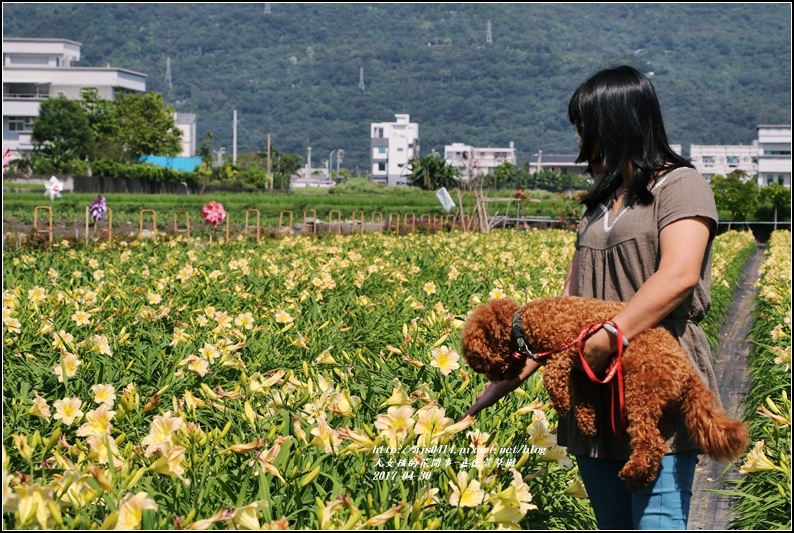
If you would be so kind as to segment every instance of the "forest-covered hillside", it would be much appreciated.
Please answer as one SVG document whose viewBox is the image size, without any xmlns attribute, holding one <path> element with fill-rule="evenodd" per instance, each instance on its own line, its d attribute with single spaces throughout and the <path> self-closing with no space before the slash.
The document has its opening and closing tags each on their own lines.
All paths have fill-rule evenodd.
<svg viewBox="0 0 794 533">
<path fill-rule="evenodd" d="M 215 149 L 222 146 L 231 154 L 233 109 L 238 115 L 238 153 L 264 148 L 269 132 L 277 150 L 304 155 L 311 145 L 315 167 L 335 149 L 344 149 L 342 166 L 366 175 L 369 165 L 369 123 L 392 121 L 396 113 L 408 113 L 419 126 L 422 152 L 443 151 L 443 145 L 458 142 L 481 146 L 516 146 L 520 163 L 535 153 L 574 153 L 578 139 L 566 118 L 567 102 L 574 88 L 593 71 L 619 63 L 629 63 L 652 75 L 663 106 L 670 141 L 688 149 L 690 144 L 749 144 L 755 139 L 757 124 L 791 123 L 791 7 L 790 3 L 662 3 L 658 4 L 524 3 L 377 3 L 229 3 L 87 3 L 83 4 L 3 3 L 3 33 L 5 37 L 65 38 L 83 43 L 80 66 L 114 66 L 146 73 L 148 90 L 160 92 L 177 111 L 197 114 L 199 136 L 213 132 Z M 172 86 L 166 85 L 166 65 L 169 58 Z"/>
</svg>

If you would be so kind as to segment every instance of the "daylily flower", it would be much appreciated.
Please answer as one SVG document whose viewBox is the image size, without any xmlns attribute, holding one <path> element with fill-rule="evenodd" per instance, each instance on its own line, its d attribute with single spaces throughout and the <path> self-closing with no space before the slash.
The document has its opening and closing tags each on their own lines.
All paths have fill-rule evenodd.
<svg viewBox="0 0 794 533">
<path fill-rule="evenodd" d="M 69 378 L 73 377 L 76 373 L 78 368 L 82 363 L 76 355 L 71 353 L 66 353 L 62 359 L 62 364 L 55 365 L 53 368 L 53 373 L 58 376 L 58 381 L 62 383 L 64 374 Z"/>
<path fill-rule="evenodd" d="M 93 344 L 91 350 L 97 353 L 107 355 L 112 357 L 113 355 L 109 345 L 109 341 L 106 335 L 94 335 L 91 340 Z"/>
<path fill-rule="evenodd" d="M 408 395 L 403 389 L 399 379 L 395 378 L 393 382 L 394 386 L 392 394 L 387 400 L 380 405 L 380 407 L 388 406 L 397 406 L 408 405 L 412 402 Z"/>
<path fill-rule="evenodd" d="M 83 325 L 89 325 L 90 323 L 91 315 L 86 312 L 81 310 L 77 310 L 71 317 L 71 318 L 78 326 Z"/>
<path fill-rule="evenodd" d="M 168 448 L 166 452 L 162 453 L 161 457 L 150 466 L 151 470 L 168 476 L 180 478 L 186 485 L 190 482 L 184 478 L 184 468 L 182 465 L 185 459 L 186 448 L 179 445 L 175 445 Z"/>
<path fill-rule="evenodd" d="M 448 485 L 452 488 L 452 493 L 449 498 L 449 503 L 454 506 L 459 507 L 475 507 L 483 502 L 485 497 L 485 493 L 480 487 L 480 482 L 476 480 L 469 481 L 467 472 L 461 471 L 457 473 L 457 484 L 450 480 Z"/>
<path fill-rule="evenodd" d="M 500 528 L 515 529 L 519 529 L 518 522 L 522 519 L 526 512 L 521 510 L 521 502 L 518 500 L 515 487 L 512 485 L 506 489 L 490 497 L 488 501 L 494 504 L 488 516 L 487 521 L 498 524 Z"/>
<path fill-rule="evenodd" d="M 293 317 L 283 309 L 279 309 L 275 314 L 274 317 L 277 323 L 286 324 L 293 322 Z"/>
<path fill-rule="evenodd" d="M 544 422 L 540 420 L 535 420 L 533 424 L 529 429 L 528 432 L 530 436 L 530 440 L 532 444 L 539 448 L 549 448 L 557 444 L 556 438 L 548 429 L 548 428 Z"/>
<path fill-rule="evenodd" d="M 102 404 L 96 409 L 85 413 L 86 421 L 77 431 L 77 436 L 87 437 L 90 436 L 102 436 L 108 434 L 112 427 L 110 422 L 116 411 L 110 411 L 108 404 Z"/>
<path fill-rule="evenodd" d="M 371 452 L 375 446 L 375 442 L 362 432 L 352 429 L 344 428 L 337 431 L 341 439 L 347 439 L 353 441 L 345 449 L 346 452 Z"/>
<path fill-rule="evenodd" d="M 311 429 L 310 433 L 315 436 L 311 444 L 317 446 L 323 447 L 326 454 L 327 453 L 337 453 L 337 447 L 341 444 L 341 439 L 338 432 L 329 426 L 323 414 L 322 416 L 317 418 L 317 426 Z"/>
<path fill-rule="evenodd" d="M 261 528 L 258 515 L 259 511 L 270 506 L 266 500 L 258 500 L 234 511 L 232 518 L 233 522 L 238 529 L 253 530 L 260 530 Z"/>
<path fill-rule="evenodd" d="M 105 404 L 111 409 L 115 403 L 115 389 L 113 385 L 109 384 L 96 384 L 91 386 L 91 390 L 94 394 L 94 402 Z"/>
<path fill-rule="evenodd" d="M 755 443 L 753 448 L 748 454 L 745 463 L 740 468 L 740 472 L 747 474 L 747 473 L 770 470 L 779 470 L 780 468 L 770 459 L 766 455 L 764 451 L 765 442 L 762 440 Z"/>
<path fill-rule="evenodd" d="M 114 530 L 125 530 L 140 529 L 144 510 L 157 510 L 157 505 L 155 501 L 147 497 L 147 492 L 140 492 L 134 495 L 130 493 L 126 494 L 119 505 L 118 513 L 118 519 Z"/>
<path fill-rule="evenodd" d="M 432 359 L 429 365 L 439 368 L 443 375 L 449 375 L 454 370 L 461 368 L 458 362 L 459 356 L 455 350 L 451 350 L 446 346 L 442 346 L 431 350 Z"/>
<path fill-rule="evenodd" d="M 83 416 L 83 412 L 80 409 L 83 401 L 76 397 L 57 400 L 54 403 L 56 414 L 52 417 L 57 420 L 60 419 L 65 425 L 70 426 L 75 420 L 79 420 Z"/>
<path fill-rule="evenodd" d="M 141 441 L 141 445 L 146 447 L 145 455 L 148 457 L 157 452 L 166 453 L 171 446 L 176 444 L 175 432 L 181 428 L 184 422 L 182 418 L 171 416 L 170 412 L 166 412 L 161 416 L 156 416 L 150 426 L 150 433 Z"/>
<path fill-rule="evenodd" d="M 53 498 L 53 492 L 51 487 L 47 486 L 42 486 L 37 483 L 30 485 L 19 485 L 15 490 L 17 499 L 13 502 L 13 510 L 18 511 L 20 519 L 18 525 L 24 528 L 34 521 L 36 522 L 41 529 L 51 529 L 53 521 L 48 504 Z"/>
<path fill-rule="evenodd" d="M 532 496 L 529 490 L 529 486 L 524 482 L 521 475 L 515 468 L 509 470 L 513 476 L 513 480 L 510 485 L 515 489 L 516 498 L 519 503 L 519 508 L 522 513 L 526 513 L 528 511 L 537 509 L 537 506 L 531 503 L 532 499 Z"/>
<path fill-rule="evenodd" d="M 443 435 L 443 430 L 454 422 L 451 418 L 445 417 L 445 409 L 431 404 L 421 408 L 417 412 L 417 421 L 414 428 L 414 432 L 420 436 L 418 444 L 421 446 L 429 446 L 435 443 L 439 436 Z"/>
<path fill-rule="evenodd" d="M 45 399 L 40 396 L 37 392 L 34 392 L 34 397 L 33 401 L 34 405 L 26 413 L 35 416 L 39 416 L 46 419 L 50 419 L 50 409 Z"/>
<path fill-rule="evenodd" d="M 436 293 L 436 287 L 435 283 L 431 282 L 426 282 L 423 286 L 423 290 L 427 295 L 431 295 Z"/>
<path fill-rule="evenodd" d="M 415 422 L 412 417 L 413 413 L 413 409 L 408 405 L 404 405 L 400 407 L 393 406 L 388 409 L 387 414 L 382 414 L 378 416 L 374 424 L 377 429 L 379 429 L 388 441 L 391 447 L 397 447 L 397 442 L 406 438 L 409 432 L 414 426 Z"/>
</svg>

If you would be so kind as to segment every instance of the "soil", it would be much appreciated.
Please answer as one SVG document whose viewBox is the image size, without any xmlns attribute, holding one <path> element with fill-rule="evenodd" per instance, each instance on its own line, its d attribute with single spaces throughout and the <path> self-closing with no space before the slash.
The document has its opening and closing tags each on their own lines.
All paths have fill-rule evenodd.
<svg viewBox="0 0 794 533">
<path fill-rule="evenodd" d="M 720 389 L 720 394 L 725 410 L 737 418 L 741 418 L 744 398 L 749 386 L 747 367 L 751 343 L 746 340 L 753 318 L 753 308 L 757 290 L 755 285 L 759 276 L 759 270 L 764 258 L 765 247 L 759 246 L 746 264 L 743 279 L 734 294 L 734 299 L 729 309 L 727 318 L 720 332 L 719 356 L 714 365 L 714 369 Z M 731 482 L 741 478 L 738 468 L 740 461 L 730 464 L 716 462 L 709 458 L 702 456 L 695 475 L 688 525 L 688 530 L 727 530 L 732 517 L 730 512 L 734 500 L 729 496 L 712 492 L 716 490 L 731 490 L 735 486 Z"/>
</svg>

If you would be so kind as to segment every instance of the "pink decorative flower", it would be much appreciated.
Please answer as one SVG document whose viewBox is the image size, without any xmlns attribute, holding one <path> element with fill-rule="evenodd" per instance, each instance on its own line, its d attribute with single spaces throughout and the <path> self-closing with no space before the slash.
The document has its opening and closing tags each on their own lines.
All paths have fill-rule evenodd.
<svg viewBox="0 0 794 533">
<path fill-rule="evenodd" d="M 201 218 L 205 221 L 205 224 L 216 227 L 223 222 L 226 216 L 226 213 L 222 204 L 214 201 L 211 201 L 202 208 Z"/>
</svg>

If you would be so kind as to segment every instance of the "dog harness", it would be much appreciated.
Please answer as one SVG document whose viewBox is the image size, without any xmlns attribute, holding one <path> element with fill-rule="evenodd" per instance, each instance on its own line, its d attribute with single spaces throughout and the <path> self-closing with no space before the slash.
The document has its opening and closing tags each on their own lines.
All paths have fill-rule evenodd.
<svg viewBox="0 0 794 533">
<path fill-rule="evenodd" d="M 551 350 L 536 354 L 529 349 L 520 326 L 520 311 L 515 313 L 512 325 L 512 331 L 518 347 L 517 351 L 512 353 L 513 358 L 520 360 L 528 357 L 537 362 L 542 358 L 564 351 L 576 345 L 582 366 L 591 381 L 600 384 L 607 384 L 617 376 L 617 381 L 613 383 L 612 396 L 611 420 L 613 432 L 620 438 L 625 438 L 626 434 L 622 431 L 618 431 L 617 423 L 615 419 L 615 411 L 616 395 L 619 406 L 621 421 L 624 428 L 628 426 L 625 405 L 624 383 L 621 360 L 624 348 L 628 346 L 628 341 L 616 323 L 610 321 L 600 324 L 591 323 L 585 326 L 575 338 Z M 583 354 L 582 347 L 583 341 L 602 328 L 606 329 L 616 335 L 618 348 L 615 357 L 607 369 L 604 379 L 598 378 L 588 364 Z"/>
</svg>

